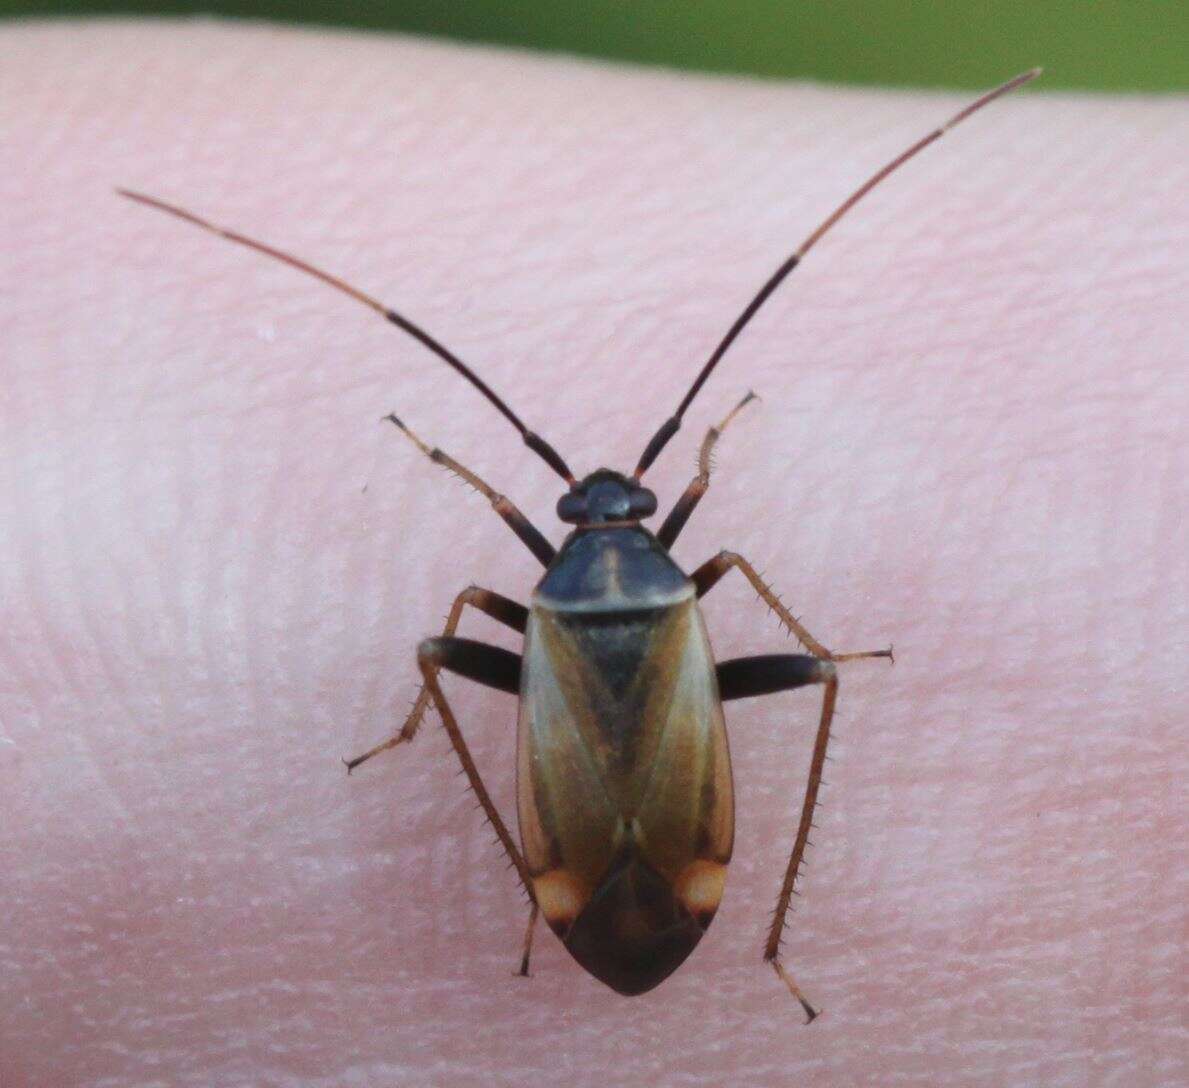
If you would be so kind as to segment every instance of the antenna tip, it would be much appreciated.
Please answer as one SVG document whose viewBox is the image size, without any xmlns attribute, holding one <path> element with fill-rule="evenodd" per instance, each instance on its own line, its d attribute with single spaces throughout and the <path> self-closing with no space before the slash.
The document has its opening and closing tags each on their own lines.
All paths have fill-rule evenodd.
<svg viewBox="0 0 1189 1088">
<path fill-rule="evenodd" d="M 1006 89 L 1013 90 L 1034 80 L 1042 75 L 1045 70 L 1040 66 L 1036 66 L 1021 73 L 1015 77 L 1006 84 Z"/>
<path fill-rule="evenodd" d="M 401 420 L 397 417 L 395 413 L 390 413 L 381 418 L 381 422 L 391 422 L 400 430 L 408 433 L 407 429 Z"/>
</svg>

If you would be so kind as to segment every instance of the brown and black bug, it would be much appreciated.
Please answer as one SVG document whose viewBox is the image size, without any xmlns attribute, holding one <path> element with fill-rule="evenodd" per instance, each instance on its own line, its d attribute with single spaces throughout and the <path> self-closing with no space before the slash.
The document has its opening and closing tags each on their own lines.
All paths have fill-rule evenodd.
<svg viewBox="0 0 1189 1088">
<path fill-rule="evenodd" d="M 723 550 L 687 576 L 670 557 L 670 549 L 709 485 L 711 451 L 751 393 L 702 442 L 698 472 L 655 534 L 641 524 L 657 510 L 657 498 L 640 480 L 682 424 L 683 416 L 719 361 L 758 309 L 824 234 L 881 180 L 978 109 L 1039 75 L 1037 68 L 985 94 L 884 166 L 840 205 L 773 274 L 731 326 L 676 409 L 650 440 L 631 475 L 602 468 L 578 481 L 555 449 L 533 431 L 459 358 L 411 321 L 345 282 L 285 252 L 220 227 L 173 205 L 128 190 L 121 193 L 284 262 L 363 303 L 422 343 L 474 385 L 568 485 L 556 506 L 559 518 L 574 527 L 557 551 L 511 502 L 442 451 L 424 444 L 395 414 L 387 417 L 426 455 L 475 486 L 546 569 L 527 607 L 477 586 L 458 594 L 441 635 L 421 642 L 416 657 L 425 684 L 400 732 L 347 764 L 349 769 L 414 736 L 432 700 L 479 800 L 520 877 L 532 905 L 520 969 L 526 975 L 534 925 L 539 912 L 583 968 L 623 995 L 650 991 L 675 970 L 697 945 L 719 906 L 734 839 L 733 787 L 722 703 L 818 684 L 823 697 L 801 816 L 763 954 L 812 1020 L 816 1014 L 780 961 L 780 941 L 814 813 L 838 689 L 837 663 L 859 658 L 891 657 L 891 649 L 835 654 L 805 629 L 742 557 Z M 490 799 L 438 680 L 442 668 L 519 697 L 518 800 L 520 847 Z M 809 653 L 764 655 L 715 663 L 698 603 L 731 569 L 738 569 Z M 476 608 L 525 636 L 521 655 L 454 634 L 465 606 Z"/>
</svg>

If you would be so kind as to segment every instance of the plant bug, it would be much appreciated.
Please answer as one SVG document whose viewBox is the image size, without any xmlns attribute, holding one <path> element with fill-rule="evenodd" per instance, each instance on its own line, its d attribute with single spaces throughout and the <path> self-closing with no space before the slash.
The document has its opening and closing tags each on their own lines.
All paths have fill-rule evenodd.
<svg viewBox="0 0 1189 1088">
<path fill-rule="evenodd" d="M 531 905 L 520 970 L 527 975 L 534 925 L 540 913 L 584 969 L 622 995 L 645 993 L 667 978 L 695 948 L 719 906 L 734 839 L 733 786 L 722 703 L 820 684 L 823 696 L 801 815 L 763 954 L 812 1021 L 816 1013 L 780 960 L 781 938 L 811 827 L 839 684 L 837 664 L 859 658 L 892 658 L 892 649 L 836 654 L 807 632 L 742 556 L 723 550 L 687 576 L 669 552 L 708 487 L 714 444 L 754 394 L 746 395 L 701 443 L 697 474 L 654 534 L 641 523 L 657 511 L 656 496 L 640 480 L 679 429 L 687 409 L 742 329 L 812 247 L 867 193 L 920 151 L 987 104 L 1040 75 L 1034 68 L 983 95 L 876 172 L 833 211 L 772 275 L 727 331 L 670 418 L 652 435 L 631 475 L 603 468 L 578 480 L 555 449 L 530 429 L 472 369 L 420 327 L 352 285 L 294 256 L 217 225 L 173 205 L 127 189 L 120 193 L 288 264 L 361 302 L 420 342 L 476 387 L 567 485 L 556 512 L 572 529 L 558 550 L 512 503 L 451 457 L 425 443 L 395 414 L 386 417 L 424 454 L 477 488 L 546 569 L 526 606 L 474 585 L 458 594 L 441 635 L 421 642 L 416 655 L 424 684 L 404 725 L 394 736 L 347 763 L 348 769 L 413 738 L 431 701 L 435 705 L 473 790 L 522 881 Z M 517 801 L 520 836 L 518 847 L 487 792 L 438 679 L 443 669 L 519 697 Z M 730 571 L 737 568 L 808 653 L 761 655 L 715 663 L 698 602 Z M 454 634 L 468 605 L 524 635 L 521 655 Z"/>
</svg>

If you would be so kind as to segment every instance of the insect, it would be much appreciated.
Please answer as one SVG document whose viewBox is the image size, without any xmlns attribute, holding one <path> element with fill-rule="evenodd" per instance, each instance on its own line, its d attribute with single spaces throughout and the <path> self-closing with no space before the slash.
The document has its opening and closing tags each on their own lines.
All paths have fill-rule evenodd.
<svg viewBox="0 0 1189 1088">
<path fill-rule="evenodd" d="M 723 336 L 670 418 L 652 436 L 630 475 L 604 468 L 578 479 L 555 449 L 527 426 L 469 366 L 416 324 L 360 290 L 303 260 L 147 195 L 121 189 L 119 194 L 189 222 L 299 269 L 371 308 L 425 346 L 472 384 L 566 484 L 556 514 L 573 528 L 557 550 L 512 502 L 444 452 L 425 443 L 395 414 L 385 417 L 427 456 L 476 488 L 546 569 L 526 606 L 475 585 L 457 595 L 441 635 L 421 641 L 416 654 L 423 685 L 400 732 L 348 763 L 348 771 L 383 751 L 413 739 L 431 702 L 435 705 L 472 788 L 513 864 L 531 903 L 520 970 L 527 975 L 535 923 L 540 913 L 582 967 L 621 995 L 643 994 L 667 978 L 695 948 L 719 907 L 734 840 L 733 784 L 722 705 L 728 701 L 820 684 L 823 695 L 801 814 L 763 954 L 811 1020 L 817 1014 L 781 961 L 781 937 L 811 828 L 839 685 L 837 665 L 859 658 L 892 658 L 891 649 L 835 654 L 806 630 L 743 557 L 724 550 L 686 575 L 669 552 L 710 484 L 712 450 L 724 431 L 753 395 L 749 393 L 707 434 L 700 448 L 697 473 L 654 534 L 642 524 L 659 505 L 641 479 L 679 429 L 690 404 L 751 318 L 816 243 L 868 192 L 920 151 L 987 104 L 1040 75 L 1036 68 L 992 89 L 881 168 L 836 208 L 771 276 Z M 519 697 L 517 800 L 520 842 L 515 842 L 482 781 L 439 680 L 442 669 Z M 731 570 L 738 570 L 808 653 L 752 656 L 715 663 L 698 602 Z M 523 652 L 516 653 L 455 635 L 464 610 L 473 607 L 524 636 Z"/>
</svg>

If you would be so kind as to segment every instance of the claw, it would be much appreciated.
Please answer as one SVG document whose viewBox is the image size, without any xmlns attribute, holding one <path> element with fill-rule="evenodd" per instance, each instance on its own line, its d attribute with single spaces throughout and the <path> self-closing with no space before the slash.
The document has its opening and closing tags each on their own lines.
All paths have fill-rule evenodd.
<svg viewBox="0 0 1189 1088">
<path fill-rule="evenodd" d="M 792 978 L 784 969 L 777 958 L 769 960 L 778 976 L 785 984 L 791 994 L 800 1004 L 807 1016 L 806 1025 L 812 1023 L 820 1013 L 808 1001 Z"/>
</svg>

